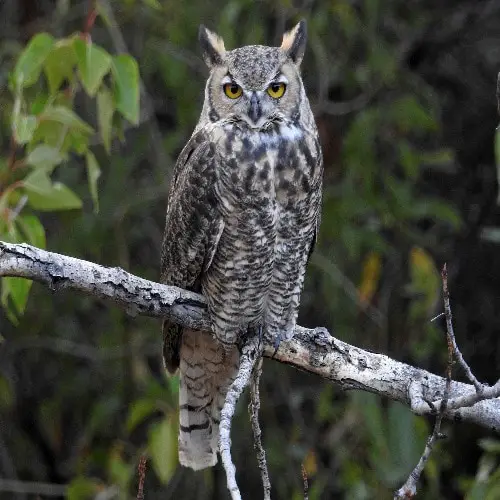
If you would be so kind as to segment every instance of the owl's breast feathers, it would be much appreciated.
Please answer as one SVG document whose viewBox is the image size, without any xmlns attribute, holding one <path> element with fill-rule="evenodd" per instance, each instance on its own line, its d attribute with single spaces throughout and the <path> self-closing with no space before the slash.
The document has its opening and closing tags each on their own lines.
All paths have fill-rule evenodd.
<svg viewBox="0 0 500 500">
<path fill-rule="evenodd" d="M 246 206 L 268 201 L 272 204 L 276 202 L 280 205 L 294 209 L 293 205 L 319 189 L 322 179 L 322 163 L 320 146 L 316 136 L 294 125 L 279 125 L 264 131 L 235 127 L 230 124 L 223 127 L 213 127 L 213 142 L 217 144 L 218 167 L 216 172 L 218 197 L 226 208 L 232 199 L 238 211 Z"/>
<path fill-rule="evenodd" d="M 166 283 L 194 290 L 201 289 L 207 300 L 216 337 L 224 344 L 234 344 L 249 326 L 262 325 L 270 337 L 280 334 L 290 338 L 295 323 L 307 260 L 315 240 L 320 214 L 322 178 L 322 160 L 317 135 L 296 125 L 280 125 L 267 131 L 254 131 L 227 124 L 223 126 L 210 125 L 199 130 L 187 144 L 177 162 L 170 193 L 162 255 L 162 280 Z M 175 333 L 165 340 L 175 350 Z"/>
</svg>

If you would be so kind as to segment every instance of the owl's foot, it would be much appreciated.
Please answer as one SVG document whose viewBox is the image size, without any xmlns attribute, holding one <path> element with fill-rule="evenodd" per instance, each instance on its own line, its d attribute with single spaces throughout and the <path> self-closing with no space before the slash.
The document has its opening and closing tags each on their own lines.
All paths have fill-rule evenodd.
<svg viewBox="0 0 500 500">
<path fill-rule="evenodd" d="M 248 326 L 247 330 L 246 335 L 244 335 L 239 344 L 240 346 L 240 352 L 241 350 L 241 346 L 250 339 L 257 337 L 258 339 L 258 343 L 257 347 L 260 352 L 264 341 L 264 329 L 262 325 L 256 326 Z"/>
</svg>

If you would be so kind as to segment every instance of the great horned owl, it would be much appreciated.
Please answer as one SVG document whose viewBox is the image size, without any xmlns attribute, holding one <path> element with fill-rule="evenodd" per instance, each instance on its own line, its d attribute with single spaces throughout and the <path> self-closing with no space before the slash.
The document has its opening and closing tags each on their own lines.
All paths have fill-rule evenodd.
<svg viewBox="0 0 500 500">
<path fill-rule="evenodd" d="M 248 46 L 226 51 L 222 39 L 202 26 L 198 32 L 204 59 L 210 71 L 205 90 L 205 99 L 200 119 L 190 139 L 177 160 L 170 190 L 162 252 L 162 282 L 202 293 L 206 297 L 214 335 L 181 328 L 168 322 L 164 322 L 164 358 L 167 369 L 173 373 L 180 367 L 180 411 L 179 462 L 196 470 L 214 465 L 217 461 L 219 419 L 226 392 L 236 373 L 239 363 L 237 344 L 249 331 L 257 331 L 271 341 L 290 339 L 294 331 L 306 266 L 317 236 L 320 213 L 322 182 L 322 157 L 317 130 L 299 71 L 306 45 L 306 23 L 302 21 L 285 34 L 280 47 Z"/>
</svg>

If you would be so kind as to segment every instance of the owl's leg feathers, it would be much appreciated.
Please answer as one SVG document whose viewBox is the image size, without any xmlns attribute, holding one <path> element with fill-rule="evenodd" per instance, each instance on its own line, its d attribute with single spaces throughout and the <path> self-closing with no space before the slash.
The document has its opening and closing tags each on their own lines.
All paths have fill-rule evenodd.
<svg viewBox="0 0 500 500">
<path fill-rule="evenodd" d="M 235 475 L 236 471 L 231 455 L 231 440 L 230 435 L 232 419 L 234 415 L 237 402 L 243 391 L 249 383 L 256 362 L 262 357 L 263 349 L 263 345 L 260 341 L 258 335 L 250 335 L 245 340 L 241 349 L 240 362 L 236 377 L 228 389 L 224 404 L 220 414 L 220 421 L 219 428 L 220 438 L 219 445 L 222 462 L 226 473 L 227 485 L 231 495 L 231 500 L 241 500 L 241 495 L 237 484 Z"/>
<path fill-rule="evenodd" d="M 232 352 L 226 352 L 211 336 L 199 331 L 189 330 L 183 331 L 180 355 L 180 388 L 179 393 L 180 413 L 179 442 L 179 460 L 182 465 L 197 470 L 212 466 L 217 463 L 220 412 L 227 390 L 235 375 L 238 367 L 238 353 L 235 347 Z"/>
</svg>

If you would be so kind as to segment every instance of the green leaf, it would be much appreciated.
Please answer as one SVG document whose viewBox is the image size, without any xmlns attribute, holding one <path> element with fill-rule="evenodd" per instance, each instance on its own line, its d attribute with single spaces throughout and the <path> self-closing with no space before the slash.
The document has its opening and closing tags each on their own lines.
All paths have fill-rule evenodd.
<svg viewBox="0 0 500 500">
<path fill-rule="evenodd" d="M 101 174 L 100 168 L 95 156 L 91 151 L 87 151 L 86 156 L 86 161 L 87 173 L 89 188 L 93 202 L 94 208 L 94 212 L 98 214 L 99 208 L 98 191 L 97 186 L 97 182 Z"/>
<path fill-rule="evenodd" d="M 74 38 L 74 46 L 76 54 L 79 73 L 83 86 L 88 94 L 93 97 L 101 84 L 104 77 L 110 70 L 112 60 L 110 55 L 103 49 L 79 38 Z"/>
<path fill-rule="evenodd" d="M 115 108 L 112 95 L 107 89 L 103 88 L 97 93 L 97 115 L 100 134 L 102 138 L 104 146 L 108 154 L 110 153 L 113 116 Z"/>
<path fill-rule="evenodd" d="M 450 224 L 454 229 L 458 229 L 462 223 L 459 212 L 453 206 L 446 203 L 439 199 L 423 198 L 413 203 L 411 211 L 409 215 L 413 220 L 417 220 L 421 218 L 431 218 L 434 220 L 438 220 Z"/>
<path fill-rule="evenodd" d="M 30 113 L 33 115 L 39 115 L 43 110 L 47 104 L 49 100 L 49 96 L 47 93 L 43 92 L 38 92 L 33 102 L 31 103 L 30 108 Z"/>
<path fill-rule="evenodd" d="M 176 376 L 169 376 L 167 382 L 170 394 L 175 398 L 173 399 L 177 400 L 178 399 L 179 389 L 179 375 L 174 375 Z"/>
<path fill-rule="evenodd" d="M 77 60 L 74 48 L 73 47 L 73 40 L 69 39 L 65 39 L 57 42 L 52 49 L 46 59 L 44 67 L 44 71 L 48 82 L 51 94 L 55 94 L 60 87 L 64 80 L 73 81 L 73 71 Z"/>
<path fill-rule="evenodd" d="M 41 120 L 48 121 L 54 121 L 60 123 L 69 127 L 87 134 L 91 134 L 94 132 L 93 128 L 84 121 L 69 108 L 62 106 L 55 106 L 45 109 L 40 118 Z"/>
<path fill-rule="evenodd" d="M 35 130 L 37 126 L 37 121 L 36 117 L 31 115 L 27 116 L 19 114 L 15 114 L 13 118 L 13 125 L 12 123 L 14 138 L 16 143 L 20 145 L 24 145 L 32 139 Z"/>
<path fill-rule="evenodd" d="M 8 379 L 5 377 L 0 375 L 0 409 L 8 409 L 12 404 L 14 400 L 14 393 Z"/>
<path fill-rule="evenodd" d="M 54 38 L 50 35 L 46 33 L 40 33 L 33 37 L 21 54 L 15 66 L 13 75 L 14 81 L 19 87 L 27 87 L 35 83 L 38 78 L 44 63 L 51 50 L 54 43 Z"/>
<path fill-rule="evenodd" d="M 37 169 L 31 173 L 23 180 L 23 184 L 26 189 L 34 192 L 41 193 L 47 193 L 51 191 L 52 187 L 52 183 L 50 178 L 46 172 L 41 169 Z"/>
<path fill-rule="evenodd" d="M 65 210 L 80 209 L 82 206 L 82 201 L 75 193 L 62 183 L 57 182 L 53 184 L 51 193 L 43 194 L 35 192 L 28 193 L 29 204 L 36 210 L 45 211 L 52 211 Z"/>
<path fill-rule="evenodd" d="M 23 313 L 25 309 L 32 281 L 27 279 L 10 277 L 4 277 L 2 280 L 2 294 L 1 301 L 8 314 L 9 319 L 15 324 L 17 324 L 17 317 Z M 18 226 L 19 219 L 18 217 L 14 223 L 10 224 L 8 232 L 3 238 L 7 241 L 14 243 L 24 242 L 23 234 L 19 231 Z M 11 303 L 13 307 L 11 308 Z"/>
<path fill-rule="evenodd" d="M 122 457 L 120 450 L 113 450 L 109 456 L 108 467 L 108 471 L 110 478 L 113 483 L 118 485 L 121 491 L 128 491 L 130 482 L 133 477 L 135 471 L 132 466 L 126 463 Z M 126 498 L 125 496 L 122 498 Z"/>
<path fill-rule="evenodd" d="M 448 171 L 453 171 L 454 152 L 450 149 L 443 148 L 431 151 L 420 153 L 420 158 L 421 162 L 434 168 L 444 168 Z"/>
<path fill-rule="evenodd" d="M 13 324 L 17 326 L 18 324 L 18 319 L 14 308 L 9 300 L 10 295 L 11 291 L 11 278 L 4 278 L 0 281 L 1 289 L 1 297 L 0 297 L 2 305 L 9 321 Z"/>
<path fill-rule="evenodd" d="M 28 155 L 26 159 L 26 164 L 37 168 L 41 168 L 48 172 L 52 171 L 53 168 L 62 162 L 65 158 L 58 149 L 44 144 L 42 144 L 35 147 Z"/>
<path fill-rule="evenodd" d="M 401 165 L 403 166 L 406 175 L 411 178 L 416 178 L 419 171 L 420 162 L 418 156 L 414 150 L 408 142 L 408 141 L 401 140 L 398 146 Z"/>
<path fill-rule="evenodd" d="M 410 96 L 404 96 L 394 101 L 388 109 L 387 114 L 403 132 L 410 132 L 433 131 L 437 130 L 438 126 L 436 119 L 431 115 L 430 111 L 420 104 L 414 96 L 408 95 Z"/>
<path fill-rule="evenodd" d="M 27 176 L 23 181 L 23 185 L 28 196 L 28 203 L 36 210 L 45 211 L 68 210 L 81 208 L 82 203 L 76 194 L 63 184 L 58 182 L 52 183 L 46 172 L 42 170 L 36 170 Z"/>
<path fill-rule="evenodd" d="M 29 293 L 32 283 L 32 281 L 27 279 L 10 277 L 3 277 L 2 280 L 2 286 L 5 286 L 9 291 L 9 295 L 15 308 L 17 315 L 22 315 L 24 311 L 26 306 Z"/>
<path fill-rule="evenodd" d="M 4 223 L 3 219 L 0 219 L 0 225 L 5 226 L 5 230 L 2 236 L 2 240 L 9 243 L 19 243 L 23 240 L 22 236 L 18 230 L 17 224 L 8 223 Z"/>
<path fill-rule="evenodd" d="M 25 236 L 27 242 L 39 248 L 45 249 L 46 245 L 46 241 L 45 230 L 38 217 L 33 215 L 22 215 L 24 216 L 19 216 L 16 220 L 21 230 Z"/>
<path fill-rule="evenodd" d="M 156 10 L 161 10 L 162 8 L 162 7 L 158 0 L 142 0 L 144 4 Z"/>
<path fill-rule="evenodd" d="M 93 480 L 82 477 L 77 477 L 69 483 L 66 493 L 66 500 L 89 500 L 94 498 L 98 492 L 102 490 L 102 485 Z"/>
<path fill-rule="evenodd" d="M 134 402 L 129 412 L 126 425 L 128 432 L 130 432 L 147 417 L 157 410 L 157 405 L 155 401 L 151 399 L 141 399 Z"/>
<path fill-rule="evenodd" d="M 148 445 L 154 470 L 163 484 L 167 483 L 172 476 L 177 466 L 177 426 L 172 418 L 167 418 L 152 427 L 149 434 Z"/>
<path fill-rule="evenodd" d="M 139 71 L 137 61 L 129 55 L 123 54 L 113 58 L 113 63 L 112 68 L 115 84 L 114 95 L 117 108 L 127 120 L 136 125 L 139 123 Z"/>
</svg>

